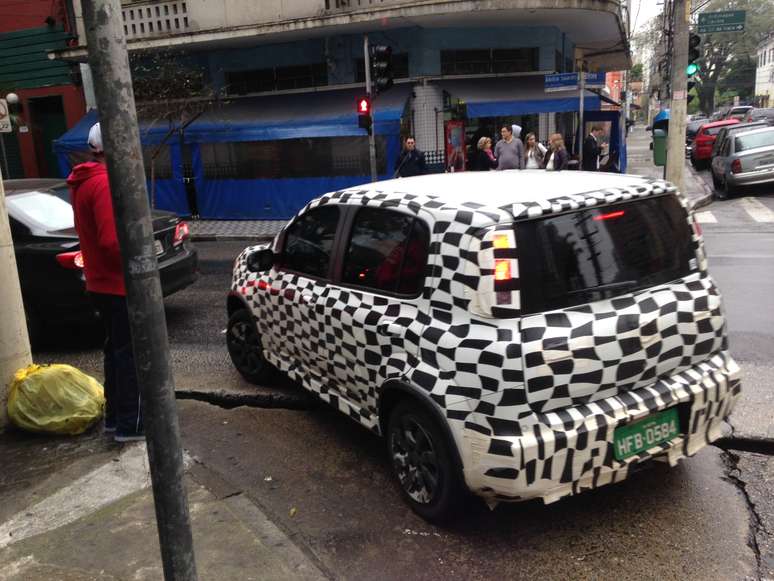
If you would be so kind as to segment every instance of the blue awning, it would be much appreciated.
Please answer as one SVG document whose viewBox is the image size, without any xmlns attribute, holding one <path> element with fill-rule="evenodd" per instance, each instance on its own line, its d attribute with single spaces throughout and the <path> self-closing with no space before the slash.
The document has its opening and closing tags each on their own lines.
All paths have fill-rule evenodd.
<svg viewBox="0 0 774 581">
<path fill-rule="evenodd" d="M 437 85 L 450 94 L 453 99 L 459 99 L 467 105 L 467 118 L 486 117 L 498 117 L 548 113 L 574 112 L 579 110 L 579 90 L 545 93 L 543 75 L 530 75 L 517 77 L 491 78 L 439 81 Z M 584 109 L 591 111 L 600 109 L 600 96 L 587 91 L 584 100 Z"/>
<path fill-rule="evenodd" d="M 357 126 L 356 100 L 364 94 L 361 89 L 340 90 L 235 99 L 218 102 L 185 129 L 185 142 L 193 143 L 284 140 L 285 139 L 365 135 L 365 131 Z M 398 134 L 400 122 L 411 88 L 409 84 L 402 84 L 373 99 L 374 127 L 377 134 Z M 87 150 L 88 129 L 98 120 L 97 112 L 91 109 L 75 126 L 54 142 L 54 150 L 58 153 Z M 169 125 L 165 122 L 150 126 L 141 121 L 140 132 L 143 145 L 159 143 L 168 132 Z"/>
</svg>

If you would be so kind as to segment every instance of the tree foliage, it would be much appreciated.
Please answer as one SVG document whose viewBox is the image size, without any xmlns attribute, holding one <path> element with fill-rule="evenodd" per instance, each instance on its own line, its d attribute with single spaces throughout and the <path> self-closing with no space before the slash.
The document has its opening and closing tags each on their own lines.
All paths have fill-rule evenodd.
<svg viewBox="0 0 774 581">
<path fill-rule="evenodd" d="M 758 44 L 774 27 L 774 3 L 769 0 L 712 0 L 702 8 L 702 12 L 712 12 L 728 10 L 746 10 L 745 32 L 702 34 L 701 55 L 697 62 L 701 70 L 696 77 L 699 108 L 707 114 L 713 113 L 715 106 L 716 93 L 721 92 L 725 95 L 737 94 L 743 99 L 749 99 L 754 91 L 755 73 L 755 62 Z M 694 17 L 698 20 L 698 14 Z"/>
</svg>

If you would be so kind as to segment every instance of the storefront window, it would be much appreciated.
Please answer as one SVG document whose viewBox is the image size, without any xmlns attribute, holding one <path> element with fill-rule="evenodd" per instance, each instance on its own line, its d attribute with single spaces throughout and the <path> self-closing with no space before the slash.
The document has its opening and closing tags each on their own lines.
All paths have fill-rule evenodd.
<svg viewBox="0 0 774 581">
<path fill-rule="evenodd" d="M 521 48 L 517 49 L 486 49 L 464 50 L 441 50 L 441 70 L 443 75 L 497 74 L 534 71 L 538 70 L 538 48 Z"/>
<path fill-rule="evenodd" d="M 321 86 L 328 85 L 328 75 L 326 63 L 322 62 L 308 65 L 304 65 L 229 72 L 225 73 L 228 94 L 239 95 L 253 93 Z"/>
</svg>

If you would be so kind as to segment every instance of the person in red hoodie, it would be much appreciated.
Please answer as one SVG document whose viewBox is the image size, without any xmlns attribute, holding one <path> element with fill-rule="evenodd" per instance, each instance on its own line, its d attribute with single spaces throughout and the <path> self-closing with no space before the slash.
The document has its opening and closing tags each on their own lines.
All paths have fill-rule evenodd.
<svg viewBox="0 0 774 581">
<path fill-rule="evenodd" d="M 94 160 L 74 166 L 67 182 L 70 187 L 76 229 L 79 237 L 87 289 L 103 319 L 106 335 L 104 350 L 105 395 L 106 399 L 105 432 L 114 434 L 115 441 L 122 442 L 144 439 L 141 398 L 135 367 L 126 300 L 126 294 L 121 256 L 117 235 L 107 170 L 105 163 L 100 124 L 96 123 L 89 131 L 88 143 Z"/>
</svg>

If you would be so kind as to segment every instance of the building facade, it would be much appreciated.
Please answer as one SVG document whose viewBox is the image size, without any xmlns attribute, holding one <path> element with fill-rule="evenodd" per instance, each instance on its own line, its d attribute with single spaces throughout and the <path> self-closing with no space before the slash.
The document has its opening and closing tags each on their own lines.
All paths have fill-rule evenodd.
<svg viewBox="0 0 774 581">
<path fill-rule="evenodd" d="M 79 120 L 86 111 L 77 63 L 48 59 L 48 51 L 66 49 L 74 39 L 74 13 L 70 4 L 64 0 L 27 0 L 23 2 L 0 3 L 0 97 L 12 93 L 18 96 L 20 102 L 14 108 L 13 132 L 1 134 L 0 166 L 5 178 L 61 177 L 60 169 L 51 143 Z"/>
<path fill-rule="evenodd" d="M 770 34 L 758 45 L 757 52 L 757 61 L 755 87 L 755 104 L 760 107 L 774 107 L 774 34 Z"/>
<path fill-rule="evenodd" d="M 138 55 L 134 80 L 152 88 L 142 96 L 153 101 L 153 86 L 183 86 L 182 78 L 195 78 L 191 95 L 211 101 L 214 106 L 189 127 L 185 136 L 163 153 L 161 173 L 172 180 L 189 170 L 209 217 L 230 217 L 249 206 L 252 217 L 283 216 L 318 189 L 357 183 L 368 175 L 367 136 L 357 125 L 355 99 L 364 92 L 364 42 L 392 47 L 395 87 L 374 99 L 379 176 L 391 177 L 402 138 L 412 133 L 434 171 L 449 169 L 450 150 L 468 147 L 483 135 L 496 135 L 500 126 L 516 124 L 546 140 L 550 132 L 561 131 L 571 143 L 577 132 L 576 113 L 580 96 L 576 93 L 544 93 L 544 74 L 575 71 L 582 64 L 590 70 L 621 70 L 629 67 L 627 2 L 612 0 L 336 0 L 227 0 L 220 2 L 200 0 L 122 2 L 122 16 L 130 54 Z M 79 46 L 55 52 L 55 59 L 85 63 L 86 54 L 79 0 L 73 1 Z M 170 75 L 153 75 L 168 67 L 155 66 L 151 55 L 163 55 L 176 63 Z M 255 204 L 208 203 L 211 196 L 232 200 L 249 195 L 259 198 Z M 232 141 L 235 124 L 248 126 L 249 140 Z M 178 191 L 166 207 L 184 213 L 183 195 Z M 601 110 L 599 97 L 587 92 L 587 110 Z M 283 207 L 278 198 L 300 193 L 292 205 Z M 251 181 L 250 194 L 245 194 L 245 180 Z M 187 170 L 174 169 L 176 158 Z M 197 132 L 206 120 L 207 132 Z M 262 216 L 257 208 L 271 209 Z M 178 118 L 175 110 L 167 118 Z"/>
</svg>

